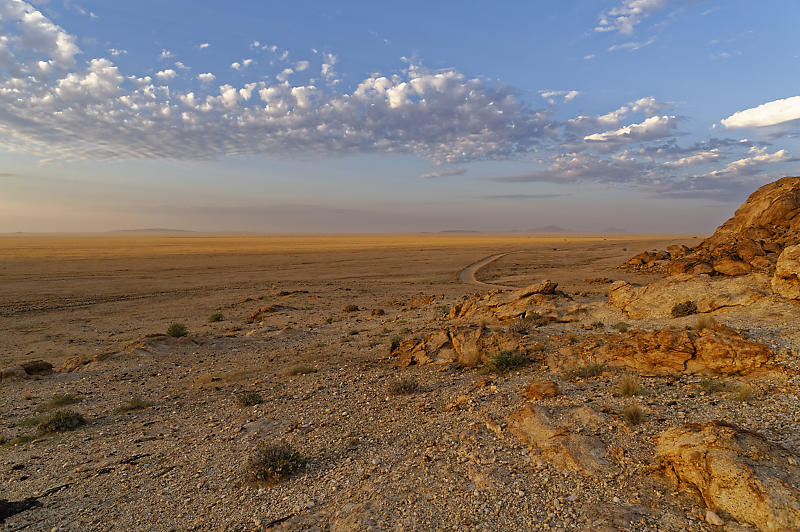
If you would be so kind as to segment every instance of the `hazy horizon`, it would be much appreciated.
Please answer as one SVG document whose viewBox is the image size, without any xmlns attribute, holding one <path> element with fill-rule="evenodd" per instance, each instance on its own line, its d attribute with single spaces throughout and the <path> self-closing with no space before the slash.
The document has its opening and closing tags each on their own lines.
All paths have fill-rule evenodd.
<svg viewBox="0 0 800 532">
<path fill-rule="evenodd" d="M 209 233 L 393 233 L 468 230 L 502 233 L 556 225 L 575 232 L 599 232 L 611 227 L 638 234 L 710 234 L 758 187 L 783 176 L 796 174 L 800 115 L 793 24 L 800 6 L 787 0 L 769 3 L 668 0 L 609 0 L 564 4 L 501 2 L 496 4 L 411 2 L 400 6 L 313 2 L 301 10 L 288 5 L 254 5 L 240 0 L 227 3 L 136 2 L 0 0 L 0 233 L 103 232 L 161 227 Z"/>
</svg>

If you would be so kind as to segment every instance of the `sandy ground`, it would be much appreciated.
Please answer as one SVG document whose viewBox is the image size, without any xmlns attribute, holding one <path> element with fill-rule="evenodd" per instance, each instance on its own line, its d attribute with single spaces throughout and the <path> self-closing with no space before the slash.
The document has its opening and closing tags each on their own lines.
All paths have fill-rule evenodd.
<svg viewBox="0 0 800 532">
<path fill-rule="evenodd" d="M 652 438 L 681 408 L 681 419 L 712 420 L 730 406 L 730 398 L 697 393 L 697 382 L 682 380 L 644 398 L 653 420 L 631 430 L 615 414 L 624 403 L 613 392 L 614 375 L 583 382 L 560 379 L 565 393 L 551 404 L 561 406 L 592 404 L 607 414 L 607 426 L 598 428 L 622 457 L 606 479 L 586 479 L 531 460 L 527 451 L 517 440 L 497 437 L 487 419 L 500 421 L 519 405 L 523 386 L 546 370 L 535 365 L 489 381 L 478 370 L 424 366 L 400 371 L 388 355 L 391 339 L 438 327 L 451 304 L 486 288 L 461 282 L 457 272 L 487 256 L 511 251 L 476 272 L 477 280 L 515 287 L 550 278 L 567 292 L 602 301 L 604 286 L 587 281 L 600 277 L 646 282 L 655 276 L 621 271 L 615 267 L 642 250 L 698 241 L 697 236 L 429 235 L 371 236 L 0 237 L 0 368 L 39 358 L 59 366 L 71 357 L 115 352 L 114 356 L 74 372 L 0 384 L 0 435 L 7 443 L 0 451 L 1 498 L 16 501 L 40 495 L 39 505 L 6 519 L 5 529 L 60 530 L 462 530 L 706 530 L 697 501 L 650 480 L 640 457 L 652 452 Z M 255 487 L 246 481 L 247 458 L 258 442 L 286 440 L 309 461 L 303 472 L 273 487 Z M 761 426 L 772 439 L 791 446 L 797 391 L 739 407 L 734 421 Z M 75 394 L 80 400 L 70 407 L 84 415 L 88 424 L 73 431 L 38 437 L 27 422 L 53 394 Z M 136 349 L 124 345 L 165 330 L 171 322 L 184 322 L 191 333 L 188 339 Z M 414 395 L 391 395 L 388 388 L 402 371 L 421 384 Z M 114 412 L 115 407 L 137 395 L 152 405 L 129 413 Z M 255 390 L 265 401 L 249 408 L 237 404 L 237 392 Z M 474 408 L 454 411 L 446 407 L 464 393 L 473 393 Z M 546 342 L 578 327 L 569 324 L 537 332 Z M 249 324 L 248 317 L 262 307 L 264 319 Z M 647 379 L 644 386 L 655 390 L 661 383 Z M 208 320 L 217 311 L 225 317 L 217 323 Z"/>
</svg>

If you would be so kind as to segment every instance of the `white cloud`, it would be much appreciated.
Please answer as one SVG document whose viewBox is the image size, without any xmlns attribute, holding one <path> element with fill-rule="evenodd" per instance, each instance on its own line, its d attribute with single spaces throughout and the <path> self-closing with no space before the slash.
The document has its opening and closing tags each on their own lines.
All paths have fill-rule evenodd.
<svg viewBox="0 0 800 532">
<path fill-rule="evenodd" d="M 751 127 L 762 127 L 775 125 L 795 120 L 800 119 L 800 96 L 796 96 L 788 98 L 769 102 L 756 107 L 737 112 L 725 119 L 721 120 L 722 125 L 728 129 L 733 129 Z"/>
<path fill-rule="evenodd" d="M 636 26 L 655 12 L 664 8 L 668 4 L 668 0 L 621 0 L 620 4 L 613 8 L 601 14 L 599 22 L 595 29 L 598 32 L 602 32 L 615 31 L 625 35 L 630 35 L 634 33 Z"/>
<path fill-rule="evenodd" d="M 294 70 L 290 68 L 286 68 L 274 77 L 280 81 L 285 82 L 292 73 L 294 73 Z"/>
<path fill-rule="evenodd" d="M 213 73 L 200 73 L 202 74 L 198 74 L 197 79 L 203 83 L 208 83 L 213 81 L 217 78 L 216 77 Z"/>
<path fill-rule="evenodd" d="M 769 163 L 782 162 L 792 159 L 789 154 L 784 148 L 771 154 L 767 153 L 765 147 L 759 148 L 753 147 L 749 150 L 752 156 L 744 158 L 731 162 L 724 169 L 713 171 L 706 175 L 709 177 L 714 177 L 743 174 L 753 167 Z"/>
<path fill-rule="evenodd" d="M 231 64 L 231 68 L 235 70 L 241 70 L 245 69 L 252 64 L 253 60 L 248 58 L 249 59 L 244 59 L 240 62 L 234 62 Z"/>
<path fill-rule="evenodd" d="M 466 169 L 462 167 L 452 167 L 421 174 L 417 176 L 420 179 L 431 179 L 441 177 L 462 175 L 466 173 Z"/>
<path fill-rule="evenodd" d="M 170 59 L 174 57 L 174 53 L 170 50 L 162 49 L 162 50 L 159 56 L 159 60 L 165 60 Z"/>
<path fill-rule="evenodd" d="M 321 75 L 326 79 L 330 81 L 334 81 L 336 74 L 333 66 L 338 62 L 338 58 L 334 54 L 328 53 L 323 53 L 323 63 L 321 69 Z"/>
<path fill-rule="evenodd" d="M 654 43 L 657 37 L 652 37 L 645 41 L 631 41 L 610 46 L 607 51 L 611 52 L 621 50 L 636 51 L 647 46 Z"/>
<path fill-rule="evenodd" d="M 714 161 L 721 157 L 720 151 L 717 147 L 713 149 L 704 151 L 672 161 L 664 162 L 663 165 L 669 167 L 679 167 L 686 166 Z"/>
<path fill-rule="evenodd" d="M 86 72 L 82 73 L 70 73 L 62 79 L 58 80 L 53 93 L 66 103 L 77 101 L 86 101 L 90 99 L 101 100 L 118 95 L 123 78 L 116 67 L 107 59 L 92 59 Z"/>
<path fill-rule="evenodd" d="M 540 96 L 551 105 L 555 104 L 555 99 L 561 96 L 563 103 L 569 102 L 580 94 L 580 92 L 576 90 L 564 91 L 566 90 L 544 90 L 540 92 Z"/>
<path fill-rule="evenodd" d="M 210 45 L 209 43 L 205 42 L 206 43 L 201 43 L 199 46 L 200 49 L 205 49 L 209 47 Z"/>
<path fill-rule="evenodd" d="M 164 81 L 168 81 L 176 77 L 176 71 L 172 69 L 166 69 L 156 73 L 155 75 L 159 80 Z"/>
<path fill-rule="evenodd" d="M 128 53 L 128 51 L 123 49 L 110 48 L 108 51 L 112 56 L 117 57 Z"/>
<path fill-rule="evenodd" d="M 295 63 L 294 70 L 298 72 L 304 71 L 308 69 L 310 62 L 308 61 L 299 61 Z"/>
<path fill-rule="evenodd" d="M 180 69 L 181 70 L 191 70 L 191 68 L 187 66 L 182 62 L 180 61 L 176 61 L 175 64 L 176 68 Z"/>
<path fill-rule="evenodd" d="M 588 135 L 584 137 L 585 141 L 605 143 L 618 143 L 644 141 L 662 137 L 672 134 L 672 130 L 676 127 L 677 121 L 677 116 L 652 116 L 640 123 L 636 123 L 614 130 Z"/>
<path fill-rule="evenodd" d="M 632 113 L 640 113 L 647 117 L 656 116 L 666 105 L 660 102 L 653 97 L 644 97 L 630 102 L 606 114 L 593 117 L 589 116 L 579 116 L 568 121 L 568 125 L 573 129 L 580 130 L 616 126 L 620 124 L 622 119 Z"/>
<path fill-rule="evenodd" d="M 42 55 L 50 58 L 52 66 L 63 69 L 68 68 L 75 64 L 75 56 L 81 52 L 77 45 L 74 37 L 55 24 L 31 5 L 21 0 L 7 1 L 0 1 L 0 22 L 9 22 L 16 26 L 17 32 L 11 31 L 4 31 L 0 33 L 5 39 L 5 48 L 14 51 L 16 56 L 22 61 L 17 66 L 24 72 L 33 65 L 38 65 Z"/>
</svg>

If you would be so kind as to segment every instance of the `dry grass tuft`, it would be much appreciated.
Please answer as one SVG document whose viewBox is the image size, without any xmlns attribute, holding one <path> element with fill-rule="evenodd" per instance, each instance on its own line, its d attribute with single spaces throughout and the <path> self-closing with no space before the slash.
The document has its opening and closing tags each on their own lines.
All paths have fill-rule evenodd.
<svg viewBox="0 0 800 532">
<path fill-rule="evenodd" d="M 630 425 L 634 426 L 639 424 L 644 421 L 645 417 L 645 413 L 638 404 L 631 404 L 623 409 L 622 414 L 623 419 Z"/>
<path fill-rule="evenodd" d="M 621 396 L 625 397 L 629 397 L 642 394 L 642 390 L 641 386 L 637 378 L 631 375 L 623 375 L 618 382 L 618 391 Z"/>
<path fill-rule="evenodd" d="M 277 443 L 263 443 L 256 448 L 246 466 L 246 477 L 253 482 L 271 485 L 284 480 L 305 467 L 306 460 L 286 442 L 282 441 Z"/>
<path fill-rule="evenodd" d="M 220 322 L 224 320 L 224 315 L 220 312 L 215 312 L 210 315 L 208 321 L 211 322 Z"/>
<path fill-rule="evenodd" d="M 502 350 L 488 358 L 484 368 L 488 371 L 497 374 L 503 374 L 517 369 L 529 362 L 528 357 L 517 350 Z"/>
<path fill-rule="evenodd" d="M 596 363 L 583 366 L 576 367 L 567 371 L 566 376 L 571 379 L 586 379 L 598 376 L 604 371 L 605 365 Z"/>
<path fill-rule="evenodd" d="M 131 411 L 145 409 L 151 406 L 153 404 L 151 402 L 139 396 L 135 396 L 128 400 L 124 402 L 119 405 L 114 409 L 114 413 L 120 414 L 121 413 L 126 413 Z"/>
<path fill-rule="evenodd" d="M 36 409 L 37 412 L 41 412 L 52 409 L 77 403 L 81 401 L 81 397 L 71 394 L 54 394 L 50 399 L 39 405 Z"/>
<path fill-rule="evenodd" d="M 62 410 L 58 410 L 40 421 L 38 429 L 40 433 L 54 433 L 74 430 L 80 426 L 84 425 L 86 422 L 82 415 L 71 410 L 66 409 Z"/>
<path fill-rule="evenodd" d="M 317 369 L 309 365 L 303 363 L 299 363 L 294 365 L 287 370 L 285 374 L 287 376 L 294 376 L 315 373 Z"/>
<path fill-rule="evenodd" d="M 419 388 L 419 384 L 413 377 L 402 377 L 397 379 L 389 384 L 389 392 L 393 395 L 409 395 L 415 393 Z"/>
<path fill-rule="evenodd" d="M 236 394 L 236 400 L 239 405 L 244 406 L 254 406 L 263 403 L 263 399 L 256 391 L 252 390 L 246 390 L 248 391 L 243 391 Z"/>
<path fill-rule="evenodd" d="M 181 337 L 188 335 L 188 328 L 182 323 L 173 323 L 169 325 L 166 331 L 167 336 L 176 338 Z"/>
<path fill-rule="evenodd" d="M 698 313 L 697 312 L 697 306 L 696 302 L 692 301 L 683 301 L 685 302 L 678 303 L 673 306 L 671 310 L 671 314 L 673 318 L 683 317 Z"/>
<path fill-rule="evenodd" d="M 716 322 L 713 317 L 699 317 L 694 327 L 695 330 L 700 331 L 707 328 L 711 329 Z"/>
</svg>

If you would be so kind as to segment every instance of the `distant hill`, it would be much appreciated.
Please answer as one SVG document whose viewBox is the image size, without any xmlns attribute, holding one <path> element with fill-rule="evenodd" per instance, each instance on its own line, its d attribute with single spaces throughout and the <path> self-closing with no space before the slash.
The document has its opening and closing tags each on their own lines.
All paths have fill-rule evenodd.
<svg viewBox="0 0 800 532">
<path fill-rule="evenodd" d="M 574 233 L 575 231 L 565 228 L 559 226 L 551 225 L 546 226 L 542 226 L 533 228 L 528 230 L 528 232 L 533 233 Z"/>
<path fill-rule="evenodd" d="M 443 230 L 438 232 L 442 233 L 478 233 L 481 231 L 473 230 Z"/>
<path fill-rule="evenodd" d="M 184 230 L 180 229 L 160 228 L 144 228 L 140 229 L 135 229 L 117 230 L 109 231 L 109 233 L 116 234 L 186 234 L 199 233 L 196 231 Z"/>
</svg>

